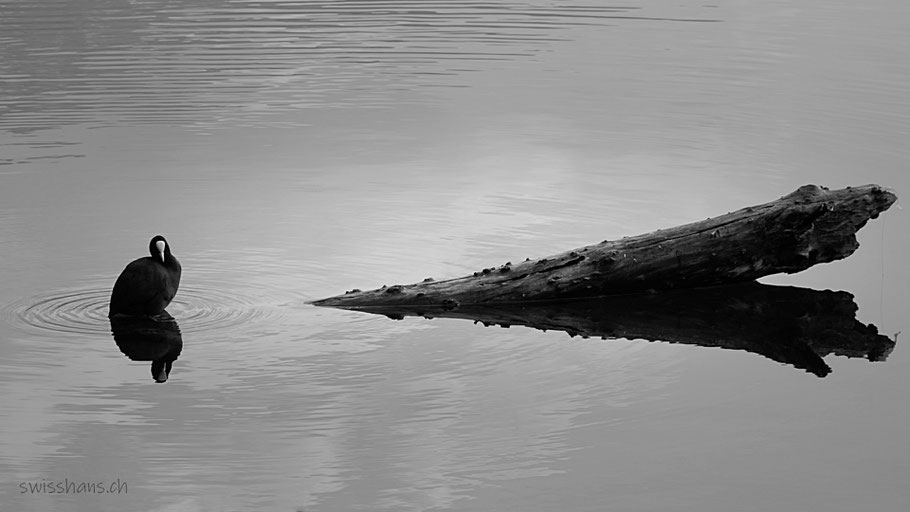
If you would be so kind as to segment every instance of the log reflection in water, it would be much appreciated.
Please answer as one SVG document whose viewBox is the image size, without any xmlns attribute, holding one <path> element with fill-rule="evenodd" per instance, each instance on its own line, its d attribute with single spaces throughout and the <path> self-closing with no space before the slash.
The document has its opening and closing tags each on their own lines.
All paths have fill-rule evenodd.
<svg viewBox="0 0 910 512">
<path fill-rule="evenodd" d="M 873 324 L 866 325 L 856 320 L 857 306 L 849 292 L 767 285 L 751 282 L 743 284 L 642 294 L 564 301 L 436 307 L 419 305 L 406 306 L 344 308 L 387 316 L 396 319 L 412 316 L 470 319 L 488 325 L 520 325 L 542 330 L 566 331 L 571 336 L 637 339 L 689 344 L 752 352 L 824 377 L 832 370 L 821 358 L 830 354 L 884 361 L 895 346 L 895 341 L 879 333 Z"/>
</svg>

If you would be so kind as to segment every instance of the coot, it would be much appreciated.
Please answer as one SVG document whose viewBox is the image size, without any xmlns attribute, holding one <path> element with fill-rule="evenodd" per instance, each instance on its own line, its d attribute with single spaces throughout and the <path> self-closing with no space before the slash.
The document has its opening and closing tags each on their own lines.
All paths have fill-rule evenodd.
<svg viewBox="0 0 910 512">
<path fill-rule="evenodd" d="M 181 265 L 172 254 L 170 246 L 162 235 L 157 235 L 150 240 L 149 249 L 151 256 L 138 259 L 128 264 L 116 281 L 111 296 L 109 317 L 119 314 L 145 316 L 154 316 L 163 312 L 177 292 L 181 274 Z"/>
</svg>

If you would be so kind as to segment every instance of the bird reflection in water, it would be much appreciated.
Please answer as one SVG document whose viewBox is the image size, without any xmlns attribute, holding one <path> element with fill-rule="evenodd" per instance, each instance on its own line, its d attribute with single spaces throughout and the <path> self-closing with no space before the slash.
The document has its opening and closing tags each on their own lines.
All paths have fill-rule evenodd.
<svg viewBox="0 0 910 512">
<path fill-rule="evenodd" d="M 130 359 L 134 361 L 151 361 L 151 371 L 153 379 L 158 383 L 166 382 L 172 367 L 172 363 L 179 357 L 183 346 L 182 337 L 177 321 L 165 311 L 152 317 L 116 315 L 110 318 L 112 334 L 120 351 Z"/>
</svg>

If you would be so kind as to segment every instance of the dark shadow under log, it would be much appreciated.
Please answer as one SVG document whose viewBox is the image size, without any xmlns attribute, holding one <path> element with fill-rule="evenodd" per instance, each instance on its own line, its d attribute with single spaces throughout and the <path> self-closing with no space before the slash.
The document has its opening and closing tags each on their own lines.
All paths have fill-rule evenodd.
<svg viewBox="0 0 910 512">
<path fill-rule="evenodd" d="M 855 233 L 870 219 L 875 218 L 896 200 L 895 193 L 876 185 L 831 190 L 813 185 L 807 185 L 778 200 L 697 222 L 637 236 L 587 246 L 544 258 L 486 268 L 462 278 L 389 286 L 367 291 L 358 290 L 312 302 L 318 306 L 351 307 L 374 305 L 436 305 L 452 308 L 473 304 L 489 304 L 590 297 L 649 291 L 701 287 L 749 281 L 776 273 L 795 273 L 817 264 L 845 258 L 858 248 Z"/>
<path fill-rule="evenodd" d="M 879 361 L 885 360 L 895 345 L 894 341 L 878 333 L 874 325 L 867 325 L 855 320 L 857 307 L 850 293 L 766 285 L 753 282 L 733 285 L 645 294 L 543 302 L 465 305 L 452 309 L 442 306 L 411 305 L 391 306 L 363 306 L 349 309 L 401 319 L 407 316 L 468 319 L 486 325 L 525 326 L 541 330 L 566 331 L 570 336 L 639 339 L 747 351 L 802 369 L 823 378 L 832 370 L 821 358 L 830 354 Z"/>
</svg>

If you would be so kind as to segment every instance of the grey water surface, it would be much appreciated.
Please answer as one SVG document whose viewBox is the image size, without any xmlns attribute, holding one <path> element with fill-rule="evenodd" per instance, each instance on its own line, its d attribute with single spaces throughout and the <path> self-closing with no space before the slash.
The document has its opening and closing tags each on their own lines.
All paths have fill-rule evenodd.
<svg viewBox="0 0 910 512">
<path fill-rule="evenodd" d="M 442 1 L 0 0 L 0 502 L 4 511 L 289 511 L 898 511 L 910 504 L 910 359 L 901 335 L 886 362 L 827 355 L 831 373 L 823 378 L 754 353 L 632 339 L 581 339 L 519 326 L 503 329 L 452 318 L 391 320 L 381 316 L 313 307 L 306 302 L 358 288 L 465 275 L 481 268 L 688 222 L 775 199 L 809 182 L 832 187 L 878 183 L 905 195 L 910 189 L 910 4 L 896 0 L 721 2 L 634 1 L 613 5 L 591 0 Z M 845 260 L 763 282 L 853 293 L 859 321 L 891 337 L 908 329 L 910 224 L 900 202 L 859 232 L 860 250 Z M 106 305 L 116 275 L 161 232 L 185 270 L 179 293 L 168 310 L 176 322 L 160 345 L 133 346 L 113 338 Z M 155 383 L 149 367 L 172 356 L 167 383 Z"/>
</svg>

